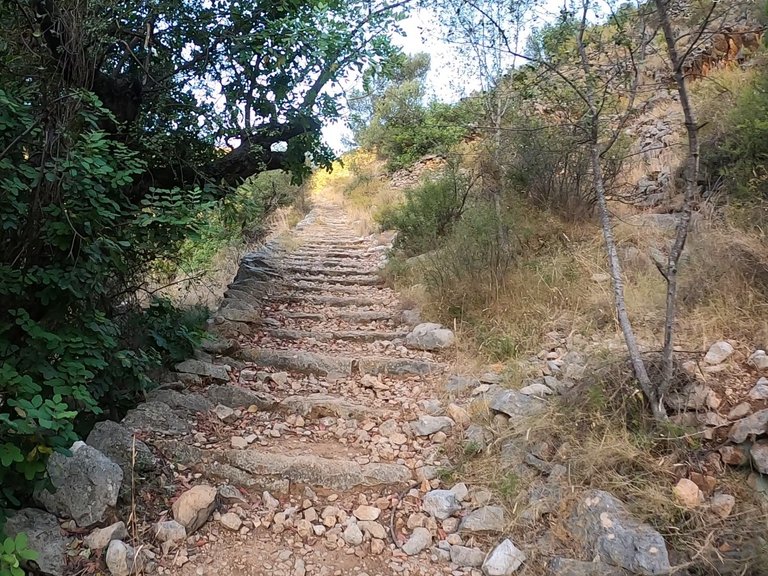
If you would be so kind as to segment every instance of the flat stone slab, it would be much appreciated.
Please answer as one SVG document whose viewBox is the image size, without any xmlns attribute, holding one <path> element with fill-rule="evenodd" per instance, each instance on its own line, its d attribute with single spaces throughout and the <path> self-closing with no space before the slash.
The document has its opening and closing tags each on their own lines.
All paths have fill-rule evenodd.
<svg viewBox="0 0 768 576">
<path fill-rule="evenodd" d="M 335 284 L 350 285 L 373 286 L 379 285 L 384 283 L 383 279 L 377 275 L 349 275 L 345 276 L 333 275 L 326 276 L 310 275 L 295 275 L 293 278 L 297 281 L 324 282 Z"/>
<path fill-rule="evenodd" d="M 263 453 L 252 450 L 228 450 L 223 453 L 224 462 L 254 475 L 270 477 L 276 479 L 288 479 L 295 482 L 337 490 L 348 490 L 358 486 L 403 485 L 411 481 L 412 477 L 411 472 L 407 467 L 394 464 L 374 463 L 361 465 L 353 461 L 329 459 L 311 455 L 291 456 L 269 453 Z"/>
<path fill-rule="evenodd" d="M 309 304 L 333 307 L 367 307 L 384 304 L 383 302 L 374 298 L 368 297 L 342 296 L 327 296 L 321 295 L 317 296 L 313 295 L 309 296 L 305 294 L 298 293 L 294 294 L 287 294 L 267 297 L 267 299 L 273 302 L 300 302 Z"/>
<path fill-rule="evenodd" d="M 358 362 L 358 369 L 360 373 L 376 375 L 380 374 L 401 375 L 426 375 L 442 372 L 445 368 L 443 365 L 431 362 L 416 359 L 400 358 L 361 358 Z"/>
<path fill-rule="evenodd" d="M 232 408 L 238 408 L 249 407 L 253 405 L 257 406 L 261 410 L 268 410 L 273 408 L 277 403 L 277 399 L 273 396 L 265 392 L 257 392 L 244 387 L 232 385 L 221 385 L 219 386 L 211 386 L 206 390 L 206 395 L 212 404 L 211 409 L 216 405 L 220 404 Z"/>
<path fill-rule="evenodd" d="M 170 389 L 161 389 L 152 391 L 147 394 L 147 400 L 162 402 L 174 409 L 182 410 L 191 414 L 207 412 L 215 407 L 213 403 L 201 395 L 192 393 L 183 393 Z"/>
<path fill-rule="evenodd" d="M 179 416 L 172 408 L 163 402 L 149 401 L 128 412 L 122 422 L 123 426 L 134 432 L 141 430 L 172 436 L 184 435 L 190 432 L 191 428 L 190 424 Z"/>
<path fill-rule="evenodd" d="M 334 315 L 334 317 L 350 323 L 359 324 L 363 324 L 371 322 L 384 321 L 392 320 L 400 323 L 399 315 L 389 311 L 358 311 L 356 312 L 339 312 Z"/>
<path fill-rule="evenodd" d="M 319 418 L 329 416 L 347 419 L 354 419 L 375 416 L 386 418 L 392 414 L 388 411 L 375 409 L 368 406 L 353 403 L 343 398 L 320 393 L 303 396 L 289 396 L 280 403 L 281 407 L 292 413 L 299 414 L 304 417 Z"/>
<path fill-rule="evenodd" d="M 299 351 L 272 350 L 255 348 L 243 348 L 239 354 L 241 359 L 266 367 L 271 367 L 296 372 L 326 376 L 330 374 L 351 375 L 353 359 L 349 358 Z"/>
<path fill-rule="evenodd" d="M 203 361 L 190 359 L 182 362 L 176 365 L 175 368 L 178 372 L 194 374 L 201 376 L 224 381 L 229 381 L 228 371 L 225 367 L 216 365 Z"/>
<path fill-rule="evenodd" d="M 378 341 L 391 341 L 397 339 L 404 338 L 407 332 L 361 331 L 320 332 L 284 329 L 270 329 L 265 331 L 270 336 L 284 340 L 296 340 L 311 339 L 321 342 L 327 342 L 337 340 L 368 343 Z"/>
</svg>

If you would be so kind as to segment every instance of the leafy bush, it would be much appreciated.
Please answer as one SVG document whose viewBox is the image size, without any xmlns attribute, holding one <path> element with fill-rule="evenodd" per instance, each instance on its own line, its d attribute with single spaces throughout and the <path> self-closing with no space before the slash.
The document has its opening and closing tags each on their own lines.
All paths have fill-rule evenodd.
<svg viewBox="0 0 768 576">
<path fill-rule="evenodd" d="M 455 172 L 448 172 L 438 179 L 425 181 L 417 187 L 406 190 L 404 204 L 386 208 L 378 215 L 378 220 L 383 229 L 392 229 L 398 232 L 395 247 L 407 256 L 417 255 L 436 249 L 439 245 L 439 240 L 450 233 L 454 224 L 459 220 L 467 207 L 473 183 L 466 177 Z"/>
<path fill-rule="evenodd" d="M 37 560 L 38 553 L 27 548 L 28 540 L 26 534 L 20 533 L 14 538 L 6 538 L 0 545 L 0 576 L 24 576 L 25 572 L 21 565 L 24 561 Z"/>
<path fill-rule="evenodd" d="M 189 274 L 206 269 L 218 252 L 225 247 L 240 246 L 260 240 L 267 231 L 266 224 L 267 218 L 279 208 L 293 204 L 301 196 L 302 188 L 291 184 L 289 175 L 280 171 L 269 171 L 250 178 L 233 193 L 205 207 L 199 215 L 200 226 L 182 244 L 176 265 L 172 265 L 167 272 L 173 275 L 177 268 Z"/>
<path fill-rule="evenodd" d="M 755 73 L 753 81 L 746 86 L 742 87 L 736 97 L 734 105 L 722 124 L 706 136 L 701 148 L 701 162 L 703 175 L 709 179 L 711 188 L 725 183 L 725 189 L 731 197 L 744 200 L 768 200 L 768 108 L 768 68 L 764 61 L 761 66 Z"/>
<path fill-rule="evenodd" d="M 199 210 L 209 201 L 201 190 L 154 190 L 140 198 L 128 199 L 125 188 L 144 167 L 141 158 L 99 128 L 111 115 L 93 95 L 80 89 L 64 96 L 70 104 L 62 114 L 61 138 L 36 170 L 20 160 L 28 152 L 15 144 L 22 133 L 33 139 L 44 137 L 45 129 L 33 116 L 30 103 L 35 101 L 34 94 L 19 90 L 12 93 L 0 90 L 0 188 L 5 192 L 0 197 L 0 300 L 5 305 L 0 311 L 0 508 L 23 501 L 42 477 L 47 456 L 53 451 L 65 451 L 105 407 L 119 413 L 150 383 L 149 372 L 158 365 L 178 359 L 199 333 L 188 329 L 168 302 L 142 307 L 135 295 L 144 282 L 147 266 L 158 258 L 172 258 L 185 236 L 196 230 Z"/>
</svg>

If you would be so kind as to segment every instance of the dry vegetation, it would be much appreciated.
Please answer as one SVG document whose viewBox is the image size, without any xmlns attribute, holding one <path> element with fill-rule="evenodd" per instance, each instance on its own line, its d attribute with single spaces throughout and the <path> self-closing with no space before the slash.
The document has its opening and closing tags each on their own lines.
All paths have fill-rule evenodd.
<svg viewBox="0 0 768 576">
<path fill-rule="evenodd" d="M 526 230 L 520 253 L 501 277 L 461 274 L 461 267 L 471 267 L 459 244 L 447 243 L 434 252 L 406 260 L 394 258 L 387 274 L 406 300 L 417 302 L 429 318 L 437 318 L 458 330 L 457 372 L 472 373 L 494 361 L 504 372 L 507 386 L 520 387 L 527 376 L 525 360 L 543 349 L 547 332 L 558 331 L 589 348 L 591 375 L 551 408 L 551 413 L 516 428 L 498 428 L 494 444 L 483 454 L 467 454 L 459 444 L 454 447 L 456 466 L 444 474 L 492 490 L 511 512 L 513 534 L 522 541 L 535 542 L 548 529 L 564 537 L 555 544 L 561 551 L 569 547 L 565 525 L 571 497 L 563 493 L 559 508 L 532 525 L 521 519 L 532 480 L 504 466 L 498 450 L 507 443 L 547 450 L 553 461 L 566 464 L 571 495 L 586 487 L 606 489 L 628 503 L 633 512 L 659 529 L 674 549 L 673 561 L 691 557 L 693 574 L 764 574 L 768 569 L 766 551 L 754 542 L 754 533 L 768 527 L 768 508 L 764 499 L 746 485 L 744 471 L 717 468 L 717 489 L 737 496 L 737 511 L 724 521 L 703 509 L 690 511 L 677 504 L 671 488 L 689 471 L 713 469 L 703 458 L 705 441 L 700 431 L 650 421 L 642 396 L 629 379 L 620 332 L 616 323 L 601 234 L 595 222 L 569 222 L 521 202 L 514 205 L 515 219 Z M 704 352 L 711 342 L 724 338 L 738 340 L 745 357 L 751 350 L 768 345 L 768 252 L 761 229 L 742 226 L 745 216 L 738 207 L 716 208 L 702 205 L 684 257 L 681 275 L 678 348 L 684 360 Z M 661 226 L 650 226 L 646 214 L 616 203 L 616 234 L 625 267 L 627 304 L 645 351 L 659 351 L 664 317 L 664 282 L 651 256 L 655 253 L 663 257 L 675 231 Z M 313 193 L 338 197 L 357 215 L 361 233 L 373 232 L 380 209 L 402 198 L 383 177 L 382 163 L 369 153 L 356 152 L 341 171 L 315 177 Z M 722 96 L 745 85 L 751 72 L 727 68 L 697 86 L 696 97 L 703 116 L 715 124 L 722 121 Z M 635 181 L 645 173 L 676 165 L 681 155 L 673 146 L 648 163 L 630 163 L 625 182 Z M 526 574 L 544 573 L 547 557 L 533 558 Z M 493 428 L 491 414 L 479 407 L 473 418 Z M 665 105 L 650 113 L 661 117 L 671 110 Z M 735 386 L 712 377 L 711 386 Z"/>
</svg>

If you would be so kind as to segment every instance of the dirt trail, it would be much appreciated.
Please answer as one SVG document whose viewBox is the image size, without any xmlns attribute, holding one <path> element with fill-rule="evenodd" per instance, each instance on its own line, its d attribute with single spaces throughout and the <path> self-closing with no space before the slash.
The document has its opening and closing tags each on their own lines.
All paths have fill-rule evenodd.
<svg viewBox="0 0 768 576">
<path fill-rule="evenodd" d="M 290 576 L 451 574 L 450 564 L 431 557 L 435 542 L 409 557 L 400 548 L 417 524 L 437 532 L 434 519 L 419 514 L 419 486 L 426 488 L 442 464 L 441 445 L 447 440 L 446 433 L 418 436 L 409 424 L 426 413 L 444 378 L 446 360 L 433 353 L 404 347 L 404 336 L 410 331 L 395 293 L 382 285 L 377 272 L 384 263 L 387 246 L 378 245 L 376 238 L 358 238 L 348 217 L 338 205 L 318 205 L 286 240 L 246 257 L 218 315 L 242 319 L 257 311 L 261 320 L 247 324 L 219 319 L 221 331 L 240 340 L 230 379 L 262 400 L 223 421 L 211 415 L 198 415 L 195 427 L 185 436 L 155 442 L 177 465 L 190 484 L 228 482 L 238 487 L 247 501 L 226 503 L 195 536 L 195 545 L 186 547 L 160 572 L 188 575 L 283 575 Z M 203 393 L 216 402 L 211 386 Z"/>
</svg>

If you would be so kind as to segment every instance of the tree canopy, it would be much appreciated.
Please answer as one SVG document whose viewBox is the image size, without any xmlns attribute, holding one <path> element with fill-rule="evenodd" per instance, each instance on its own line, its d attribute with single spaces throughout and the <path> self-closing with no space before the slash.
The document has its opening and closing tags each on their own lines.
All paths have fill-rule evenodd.
<svg viewBox="0 0 768 576">
<path fill-rule="evenodd" d="M 299 181 L 314 166 L 329 166 L 333 155 L 319 138 L 323 121 L 337 117 L 336 96 L 339 81 L 350 71 L 395 53 L 387 37 L 402 15 L 405 3 L 363 0 L 12 0 L 0 4 L 0 300 L 4 305 L 0 311 L 0 509 L 29 490 L 44 469 L 45 456 L 53 449 L 66 449 L 102 409 L 121 410 L 147 386 L 152 367 L 182 359 L 197 336 L 167 302 L 152 299 L 146 285 L 148 271 L 159 262 L 174 259 L 183 240 L 196 234 L 205 210 L 249 177 L 269 169 L 283 168 Z"/>
</svg>

